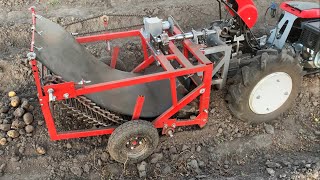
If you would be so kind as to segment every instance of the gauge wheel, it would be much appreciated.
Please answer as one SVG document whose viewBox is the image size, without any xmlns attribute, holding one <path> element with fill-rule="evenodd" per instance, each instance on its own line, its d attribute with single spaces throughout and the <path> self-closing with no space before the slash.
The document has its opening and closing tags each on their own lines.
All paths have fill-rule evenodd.
<svg viewBox="0 0 320 180">
<path fill-rule="evenodd" d="M 158 146 L 159 139 L 159 135 L 157 129 L 153 127 L 152 123 L 147 121 L 137 120 L 133 120 L 123 124 L 116 128 L 114 132 L 111 135 L 108 142 L 108 150 L 112 158 L 117 161 L 121 163 L 137 163 L 145 159 L 151 155 Z"/>
<path fill-rule="evenodd" d="M 283 51 L 280 55 L 270 55 L 264 52 L 259 59 L 251 63 L 247 66 L 242 67 L 241 69 L 233 79 L 233 83 L 229 88 L 227 98 L 229 108 L 233 115 L 242 120 L 253 123 L 260 123 L 274 120 L 292 106 L 300 90 L 302 79 L 302 68 L 297 59 L 295 59 Z"/>
<path fill-rule="evenodd" d="M 121 71 L 127 71 L 127 70 L 126 66 L 122 60 L 118 59 L 116 63 L 116 65 L 115 69 L 117 69 Z M 109 66 L 111 65 L 111 59 L 107 57 L 104 57 L 100 58 L 100 61 L 104 63 Z"/>
</svg>

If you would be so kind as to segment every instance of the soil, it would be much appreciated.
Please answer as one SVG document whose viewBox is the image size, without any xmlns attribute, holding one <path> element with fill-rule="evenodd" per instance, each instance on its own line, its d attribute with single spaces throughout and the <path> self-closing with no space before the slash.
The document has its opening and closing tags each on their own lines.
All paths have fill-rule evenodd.
<svg viewBox="0 0 320 180">
<path fill-rule="evenodd" d="M 171 1 L 167 0 L 156 1 L 138 0 L 101 0 L 97 1 L 81 0 L 77 1 L 73 0 L 0 0 L 0 108 L 9 101 L 8 92 L 13 90 L 21 98 L 27 99 L 34 108 L 33 112 L 35 130 L 29 135 L 21 135 L 17 138 L 9 139 L 6 145 L 0 145 L 0 179 L 12 180 L 29 179 L 199 179 L 320 179 L 320 75 L 308 75 L 303 78 L 302 90 L 292 108 L 277 119 L 268 124 L 253 125 L 242 122 L 231 115 L 224 100 L 225 94 L 228 87 L 219 91 L 212 88 L 209 123 L 203 128 L 179 128 L 172 138 L 163 136 L 155 153 L 144 162 L 131 165 L 118 163 L 111 159 L 106 149 L 109 136 L 104 136 L 58 141 L 50 140 L 38 102 L 36 89 L 33 80 L 32 72 L 26 58 L 30 42 L 30 13 L 27 8 L 35 4 L 38 13 L 62 24 L 105 12 L 156 15 L 161 18 L 165 18 L 172 14 L 185 31 L 208 26 L 213 20 L 218 19 L 217 3 L 207 0 L 194 1 L 190 0 Z M 120 54 L 120 59 L 124 62 L 131 65 L 128 69 L 134 67 L 141 59 L 142 54 L 137 52 L 140 48 L 135 39 L 116 42 L 111 42 L 112 45 L 122 45 L 122 51 L 127 50 Z M 104 27 L 93 21 L 79 25 L 74 25 L 67 28 L 71 32 L 83 32 L 102 29 Z M 138 17 L 122 18 L 117 17 L 110 19 L 110 27 L 141 23 L 142 19 Z M 105 56 L 105 45 L 99 45 L 89 45 L 88 49 L 97 57 Z M 264 1 L 259 1 L 258 11 L 263 15 L 270 2 Z M 0 119 L 10 116 L 2 112 Z M 256 30 L 262 29 L 261 23 Z M 3 137 L 4 131 L 0 130 Z"/>
</svg>

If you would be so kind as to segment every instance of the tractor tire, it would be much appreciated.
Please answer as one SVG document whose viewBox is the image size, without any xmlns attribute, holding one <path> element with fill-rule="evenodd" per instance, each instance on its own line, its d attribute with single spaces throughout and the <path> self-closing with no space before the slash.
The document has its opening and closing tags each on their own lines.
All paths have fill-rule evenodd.
<svg viewBox="0 0 320 180">
<path fill-rule="evenodd" d="M 115 160 L 121 163 L 127 163 L 131 164 L 133 163 L 137 163 L 145 159 L 152 154 L 157 147 L 159 142 L 159 135 L 157 129 L 153 127 L 152 123 L 147 121 L 137 120 L 133 120 L 123 124 L 116 128 L 109 138 L 108 143 L 108 150 L 111 157 Z"/>
<path fill-rule="evenodd" d="M 127 69 L 123 61 L 119 59 L 118 58 L 115 69 L 122 71 L 127 71 Z M 104 63 L 109 66 L 111 65 L 111 59 L 107 57 L 104 57 L 100 58 L 100 61 Z"/>
<path fill-rule="evenodd" d="M 233 83 L 229 88 L 227 96 L 227 100 L 229 108 L 233 115 L 242 120 L 247 122 L 256 124 L 274 120 L 283 113 L 289 109 L 294 102 L 300 90 L 303 75 L 302 68 L 297 59 L 296 60 L 284 51 L 279 55 L 270 55 L 267 53 L 263 53 L 259 59 L 250 63 L 249 65 L 242 67 L 232 79 Z"/>
</svg>

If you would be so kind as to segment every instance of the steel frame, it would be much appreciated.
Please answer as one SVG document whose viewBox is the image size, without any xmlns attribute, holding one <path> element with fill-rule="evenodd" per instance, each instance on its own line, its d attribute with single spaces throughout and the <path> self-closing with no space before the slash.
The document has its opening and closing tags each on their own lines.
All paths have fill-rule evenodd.
<svg viewBox="0 0 320 180">
<path fill-rule="evenodd" d="M 50 107 L 50 100 L 48 90 L 53 88 L 56 101 L 64 100 L 67 93 L 69 98 L 73 98 L 82 95 L 104 91 L 129 86 L 167 79 L 170 79 L 170 84 L 172 99 L 172 106 L 153 121 L 152 122 L 155 128 L 162 128 L 163 134 L 167 134 L 170 129 L 171 133 L 177 126 L 184 126 L 197 125 L 203 128 L 208 120 L 208 113 L 213 67 L 212 61 L 208 60 L 201 50 L 201 46 L 193 43 L 189 40 L 184 40 L 182 44 L 183 46 L 183 52 L 182 54 L 172 41 L 169 46 L 170 55 L 165 55 L 159 51 L 155 52 L 147 40 L 138 29 L 124 32 L 108 33 L 90 36 L 80 37 L 76 39 L 79 43 L 87 43 L 133 37 L 140 37 L 141 41 L 142 49 L 144 56 L 144 61 L 131 72 L 139 72 L 151 65 L 153 62 L 157 61 L 165 71 L 163 72 L 145 75 L 137 77 L 90 85 L 84 85 L 80 88 L 76 88 L 76 82 L 67 82 L 58 84 L 42 86 L 37 61 L 35 57 L 29 58 L 31 63 L 39 100 L 51 140 L 56 140 L 94 136 L 100 135 L 111 134 L 116 127 L 91 130 L 82 130 L 62 132 L 57 131 Z M 176 83 L 176 78 L 180 76 L 189 76 L 193 74 L 193 79 L 197 87 L 179 100 L 177 96 Z M 185 106 L 194 100 L 199 97 L 199 113 L 196 118 L 179 120 L 171 117 Z M 138 96 L 132 119 L 138 119 L 142 108 L 145 97 Z M 34 8 L 31 8 L 33 28 L 30 53 L 35 53 L 33 48 L 35 45 L 34 38 L 36 19 Z M 188 59 L 190 53 L 199 61 L 198 65 L 192 65 Z M 176 60 L 183 68 L 175 70 L 169 61 Z M 115 56 L 112 61 L 112 66 L 115 66 L 118 52 L 114 52 Z M 195 78 L 197 73 L 203 73 L 202 78 Z M 174 34 L 180 33 L 175 27 Z"/>
</svg>

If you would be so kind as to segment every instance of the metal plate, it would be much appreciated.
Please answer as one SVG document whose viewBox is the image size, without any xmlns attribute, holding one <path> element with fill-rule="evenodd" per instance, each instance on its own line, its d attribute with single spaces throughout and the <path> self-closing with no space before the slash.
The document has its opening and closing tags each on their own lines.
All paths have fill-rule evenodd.
<svg viewBox="0 0 320 180">
<path fill-rule="evenodd" d="M 249 105 L 252 111 L 257 114 L 266 114 L 271 113 L 277 110 L 278 109 L 286 102 L 290 95 L 292 90 L 292 79 L 287 73 L 283 72 L 277 72 L 270 74 L 265 77 L 259 81 L 250 94 Z"/>
<path fill-rule="evenodd" d="M 76 41 L 74 37 L 63 28 L 57 24 L 41 16 L 37 16 L 36 30 L 35 41 L 37 60 L 42 63 L 55 74 L 62 77 L 66 81 L 80 82 L 81 80 L 92 81 L 87 85 L 135 77 L 143 75 L 144 74 L 140 74 L 120 71 L 112 68 L 101 62 Z M 100 106 L 115 112 L 131 116 L 133 112 L 136 103 L 137 97 L 141 95 L 145 97 L 144 105 L 141 113 L 141 117 L 146 118 L 150 118 L 158 116 L 166 110 L 172 105 L 171 98 L 171 93 L 169 80 L 164 80 L 151 83 L 147 83 L 103 92 L 85 95 L 90 99 Z"/>
</svg>

